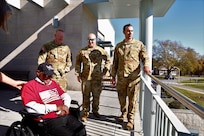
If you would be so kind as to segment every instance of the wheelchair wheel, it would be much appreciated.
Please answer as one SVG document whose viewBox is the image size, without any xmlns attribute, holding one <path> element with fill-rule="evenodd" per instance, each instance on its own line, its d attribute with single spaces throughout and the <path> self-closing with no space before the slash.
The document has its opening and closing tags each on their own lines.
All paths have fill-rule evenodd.
<svg viewBox="0 0 204 136">
<path fill-rule="evenodd" d="M 34 136 L 34 135 L 30 128 L 26 126 L 23 125 L 21 121 L 17 121 L 13 123 L 12 124 L 8 129 L 6 133 L 6 136 Z"/>
</svg>

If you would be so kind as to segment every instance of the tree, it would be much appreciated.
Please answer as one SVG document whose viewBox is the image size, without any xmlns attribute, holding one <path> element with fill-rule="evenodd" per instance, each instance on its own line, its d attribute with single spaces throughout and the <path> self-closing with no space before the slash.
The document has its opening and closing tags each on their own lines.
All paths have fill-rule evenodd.
<svg viewBox="0 0 204 136">
<path fill-rule="evenodd" d="M 200 76 L 200 75 L 204 75 L 204 54 L 203 56 L 199 56 L 198 63 L 198 68 L 196 72 L 196 74 Z"/>
<path fill-rule="evenodd" d="M 174 41 L 167 40 L 163 41 L 155 40 L 153 47 L 153 66 L 158 68 L 162 66 L 168 68 L 166 69 L 171 70 L 171 68 L 175 66 L 179 67 L 183 74 L 186 74 L 195 73 L 198 69 L 202 69 L 199 63 L 203 63 L 198 61 L 198 53 L 195 52 L 194 49 L 190 48 L 185 48 L 181 43 Z"/>
<path fill-rule="evenodd" d="M 198 63 L 197 53 L 192 49 L 191 48 L 187 48 L 184 55 L 182 57 L 180 61 L 180 67 L 182 72 L 186 74 L 190 74 L 195 73 L 198 68 L 199 64 Z"/>
</svg>

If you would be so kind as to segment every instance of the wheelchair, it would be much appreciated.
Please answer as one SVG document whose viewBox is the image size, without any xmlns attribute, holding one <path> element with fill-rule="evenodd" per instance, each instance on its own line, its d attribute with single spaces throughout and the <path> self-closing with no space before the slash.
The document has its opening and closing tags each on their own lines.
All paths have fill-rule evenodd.
<svg viewBox="0 0 204 136">
<path fill-rule="evenodd" d="M 29 113 L 24 109 L 18 112 L 22 116 L 22 120 L 21 121 L 17 121 L 13 122 L 6 132 L 6 136 L 52 136 L 47 131 L 45 123 L 46 123 L 41 117 L 41 115 L 33 113 Z M 70 113 L 71 114 L 80 121 L 80 106 L 77 101 L 73 100 L 72 99 L 71 104 L 72 105 L 69 109 Z M 85 128 L 85 126 L 83 126 L 84 130 Z"/>
</svg>

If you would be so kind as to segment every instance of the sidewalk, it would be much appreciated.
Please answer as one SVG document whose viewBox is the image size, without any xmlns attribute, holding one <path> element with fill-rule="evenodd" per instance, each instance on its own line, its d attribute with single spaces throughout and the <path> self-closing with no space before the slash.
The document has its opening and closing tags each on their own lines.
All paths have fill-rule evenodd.
<svg viewBox="0 0 204 136">
<path fill-rule="evenodd" d="M 138 120 L 135 125 L 137 129 L 130 131 L 124 130 L 125 123 L 120 123 L 117 121 L 117 117 L 121 114 L 120 112 L 118 100 L 117 96 L 117 92 L 114 90 L 109 90 L 105 89 L 107 90 L 103 90 L 100 99 L 100 105 L 99 112 L 101 115 L 100 119 L 95 118 L 91 113 L 90 115 L 87 122 L 83 123 L 86 125 L 87 135 L 90 136 L 141 136 L 140 132 L 141 128 L 140 129 L 139 115 L 137 112 L 136 116 L 137 114 L 136 120 Z M 17 112 L 23 108 L 21 103 L 20 96 L 16 97 L 17 90 L 0 90 L 0 136 L 4 136 L 7 129 L 14 121 L 21 120 L 21 116 Z M 81 91 L 68 91 L 68 92 L 72 98 L 72 99 L 77 100 L 81 105 L 82 101 L 82 96 Z"/>
</svg>

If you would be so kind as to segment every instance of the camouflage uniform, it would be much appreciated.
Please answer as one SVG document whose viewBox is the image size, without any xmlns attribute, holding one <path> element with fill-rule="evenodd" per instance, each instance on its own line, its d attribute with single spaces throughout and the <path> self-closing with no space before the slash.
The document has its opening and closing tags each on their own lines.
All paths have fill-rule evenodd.
<svg viewBox="0 0 204 136">
<path fill-rule="evenodd" d="M 83 100 L 83 115 L 84 115 L 88 116 L 90 109 L 90 98 L 91 92 L 93 97 L 92 109 L 93 113 L 96 112 L 98 112 L 99 106 L 100 96 L 102 89 L 102 79 L 103 73 L 106 73 L 110 68 L 110 58 L 106 51 L 102 48 L 98 46 L 97 46 L 93 48 L 89 48 L 88 46 L 84 48 L 78 53 L 78 54 L 76 58 L 76 63 L 75 68 L 76 72 L 76 76 L 80 76 L 82 81 L 81 88 L 82 88 Z M 104 68 L 102 68 L 102 60 L 106 61 L 105 62 Z"/>
<path fill-rule="evenodd" d="M 67 80 L 67 72 L 70 71 L 70 68 L 72 64 L 71 59 L 71 54 L 70 49 L 67 45 L 63 44 L 58 45 L 53 41 L 52 41 L 44 45 L 40 51 L 38 59 L 38 64 L 40 64 L 46 61 L 47 62 L 53 65 L 54 71 L 56 75 L 53 76 L 53 79 L 59 83 L 62 89 L 66 92 L 67 90 L 68 85 Z"/>
<path fill-rule="evenodd" d="M 116 86 L 118 93 L 118 97 L 122 114 L 122 116 L 126 117 L 126 113 L 129 122 L 133 122 L 134 120 L 134 116 L 135 116 L 137 96 L 139 88 L 140 76 L 140 60 L 142 60 L 144 66 L 149 66 L 149 59 L 145 47 L 142 42 L 133 39 L 132 41 L 127 43 L 123 41 L 117 44 L 117 45 L 114 52 L 114 57 L 111 74 L 114 78 L 115 77 L 117 73 L 117 82 Z M 126 97 L 128 97 L 129 104 L 128 106 L 128 110 L 127 112 L 126 105 Z"/>
</svg>

